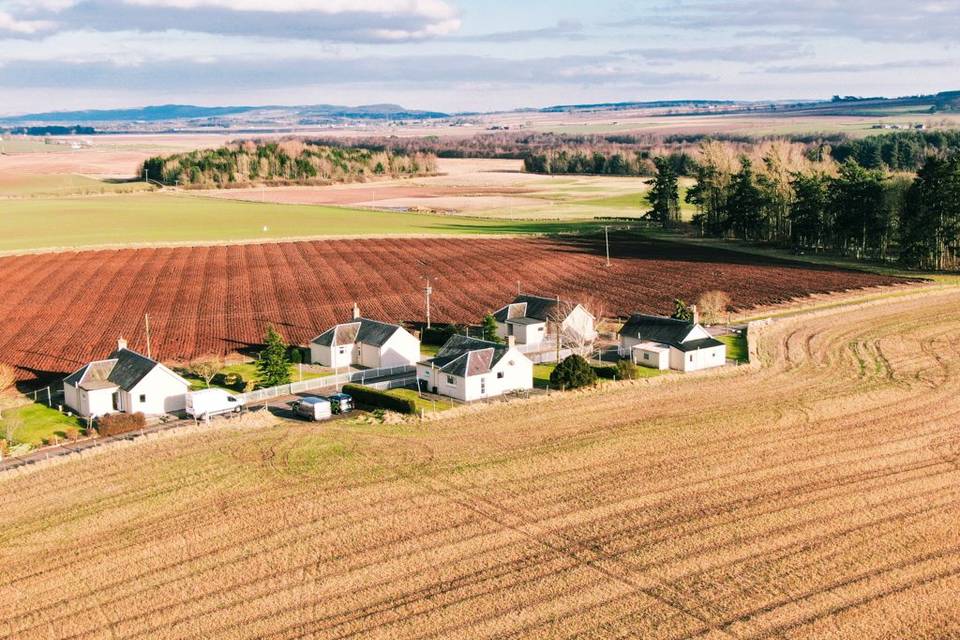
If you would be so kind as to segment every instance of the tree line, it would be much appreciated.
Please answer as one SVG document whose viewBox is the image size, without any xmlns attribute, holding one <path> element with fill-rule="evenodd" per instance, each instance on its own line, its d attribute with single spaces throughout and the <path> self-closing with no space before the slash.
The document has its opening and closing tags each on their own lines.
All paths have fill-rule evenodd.
<svg viewBox="0 0 960 640">
<path fill-rule="evenodd" d="M 322 184 L 363 181 L 369 178 L 431 175 L 436 172 L 436 157 L 423 153 L 406 153 L 390 151 L 374 151 L 358 148 L 321 146 L 293 139 L 280 141 L 245 141 L 214 149 L 199 150 L 167 156 L 159 156 L 147 159 L 140 168 L 140 175 L 158 183 L 196 188 L 224 188 L 248 186 L 254 184 Z"/>
<path fill-rule="evenodd" d="M 863 260 L 898 261 L 911 268 L 954 269 L 960 266 L 960 152 L 928 155 L 915 175 L 864 166 L 851 156 L 841 163 L 791 156 L 789 147 L 771 145 L 758 161 L 744 154 L 734 156 L 716 143 L 704 143 L 694 175 L 694 185 L 687 190 L 685 201 L 697 207 L 692 223 L 705 235 L 791 245 L 796 250 L 827 251 Z M 679 223 L 678 174 L 671 162 L 660 161 L 647 196 L 650 218 L 665 225 Z"/>
</svg>

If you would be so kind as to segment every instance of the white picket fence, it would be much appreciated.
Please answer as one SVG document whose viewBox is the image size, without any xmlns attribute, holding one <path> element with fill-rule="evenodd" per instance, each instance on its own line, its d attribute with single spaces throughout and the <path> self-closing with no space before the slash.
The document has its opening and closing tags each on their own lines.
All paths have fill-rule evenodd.
<svg viewBox="0 0 960 640">
<path fill-rule="evenodd" d="M 248 405 L 279 397 L 288 396 L 330 387 L 338 387 L 344 384 L 353 383 L 366 384 L 366 380 L 375 380 L 379 378 L 397 376 L 401 374 L 415 374 L 416 367 L 412 365 L 356 371 L 330 376 L 326 376 L 273 387 L 255 390 L 238 396 Z M 415 375 L 393 380 L 382 381 L 367 385 L 374 388 L 383 389 L 388 389 L 409 384 L 415 380 Z M 406 380 L 405 384 L 398 384 L 402 380 Z M 392 384 L 393 386 L 378 386 Z"/>
</svg>

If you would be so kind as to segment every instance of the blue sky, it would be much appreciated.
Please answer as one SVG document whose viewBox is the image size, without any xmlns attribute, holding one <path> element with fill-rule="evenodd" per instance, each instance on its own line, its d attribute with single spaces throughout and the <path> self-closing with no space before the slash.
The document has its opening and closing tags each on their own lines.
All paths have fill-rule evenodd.
<svg viewBox="0 0 960 640">
<path fill-rule="evenodd" d="M 898 95 L 960 89 L 960 50 L 955 42 L 960 31 L 960 0 L 920 0 L 908 3 L 885 0 L 705 0 L 657 1 L 590 0 L 0 0 L 0 113 L 173 103 L 220 104 L 353 104 L 386 102 L 445 111 L 486 110 L 580 102 L 690 98 L 773 99 L 828 97 L 833 94 Z"/>
</svg>

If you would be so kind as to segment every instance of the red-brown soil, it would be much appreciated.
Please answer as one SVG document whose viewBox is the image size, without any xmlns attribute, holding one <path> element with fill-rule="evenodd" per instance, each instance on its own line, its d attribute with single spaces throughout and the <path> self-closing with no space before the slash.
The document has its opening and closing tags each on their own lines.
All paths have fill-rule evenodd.
<svg viewBox="0 0 960 640">
<path fill-rule="evenodd" d="M 703 291 L 719 289 L 728 293 L 736 309 L 767 305 L 810 294 L 898 283 L 896 278 L 781 261 L 727 251 L 662 242 L 634 241 L 613 244 L 613 266 L 605 268 L 602 244 L 583 240 L 541 239 L 440 239 L 347 240 L 186 248 L 131 249 L 22 256 L 0 259 L 0 361 L 19 367 L 22 380 L 61 374 L 109 353 L 120 335 L 128 339 L 133 349 L 145 350 L 144 313 L 150 313 L 153 356 L 170 361 L 210 352 L 231 352 L 257 349 L 267 325 L 274 324 L 290 342 L 304 344 L 338 320 L 347 319 L 352 303 L 357 302 L 365 316 L 391 321 L 423 321 L 425 276 L 433 277 L 432 320 L 474 322 L 512 299 L 519 287 L 529 293 L 600 302 L 605 316 L 623 315 L 638 311 L 670 313 L 674 297 L 694 302 Z"/>
</svg>

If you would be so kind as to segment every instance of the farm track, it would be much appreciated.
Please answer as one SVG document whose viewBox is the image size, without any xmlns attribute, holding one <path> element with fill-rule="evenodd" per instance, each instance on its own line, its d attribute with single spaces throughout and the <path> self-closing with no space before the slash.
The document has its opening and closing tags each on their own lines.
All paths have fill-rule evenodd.
<svg viewBox="0 0 960 640">
<path fill-rule="evenodd" d="M 145 350 L 144 315 L 150 313 L 152 353 L 163 360 L 183 360 L 208 353 L 244 352 L 258 347 L 268 325 L 275 325 L 290 342 L 304 344 L 327 327 L 347 317 L 354 301 L 367 316 L 392 321 L 423 321 L 423 278 L 433 277 L 432 320 L 477 323 L 482 316 L 510 301 L 519 286 L 529 293 L 570 298 L 589 303 L 602 300 L 605 315 L 668 311 L 675 296 L 693 300 L 706 290 L 726 290 L 737 309 L 776 304 L 811 294 L 895 284 L 905 281 L 865 273 L 817 267 L 713 249 L 656 241 L 613 242 L 613 266 L 603 267 L 603 247 L 590 239 L 423 239 L 346 240 L 184 248 L 108 250 L 0 258 L 0 296 L 7 311 L 0 315 L 0 361 L 16 366 L 23 381 L 66 373 L 109 353 L 122 334 L 135 349 Z"/>
<path fill-rule="evenodd" d="M 662 638 L 939 638 L 960 636 L 954 596 L 960 585 L 960 549 L 955 529 L 960 513 L 960 318 L 960 290 L 946 289 L 778 321 L 760 334 L 760 366 L 462 411 L 422 426 L 285 425 L 261 431 L 213 433 L 154 442 L 0 480 L 0 638 L 301 638 L 649 637 Z"/>
</svg>

